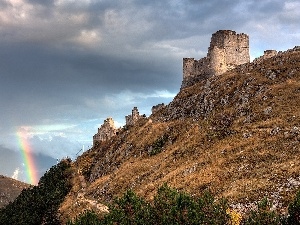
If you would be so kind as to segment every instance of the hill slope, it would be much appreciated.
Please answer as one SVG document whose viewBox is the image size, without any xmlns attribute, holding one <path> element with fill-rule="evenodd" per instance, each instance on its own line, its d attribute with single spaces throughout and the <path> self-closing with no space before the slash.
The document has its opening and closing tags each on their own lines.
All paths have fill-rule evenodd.
<svg viewBox="0 0 300 225">
<path fill-rule="evenodd" d="M 9 204 L 7 203 L 13 202 L 21 192 L 24 189 L 29 187 L 30 185 L 13 179 L 11 178 L 0 175 L 0 208 L 4 207 L 5 206 Z"/>
<path fill-rule="evenodd" d="M 273 202 L 276 209 L 283 211 L 300 186 L 300 59 L 300 51 L 298 47 L 268 59 L 242 65 L 220 76 L 214 76 L 199 82 L 192 86 L 181 90 L 171 103 L 164 108 L 148 118 L 141 118 L 135 126 L 122 129 L 117 136 L 92 148 L 77 159 L 73 166 L 78 170 L 78 176 L 74 180 L 74 185 L 72 190 L 61 207 L 61 213 L 72 217 L 87 207 L 100 211 L 106 210 L 99 204 L 109 202 L 115 197 L 120 195 L 128 189 L 132 189 L 141 196 L 151 200 L 158 187 L 165 183 L 196 196 L 201 194 L 204 190 L 209 190 L 217 197 L 223 196 L 229 199 L 232 208 L 243 212 L 265 196 Z"/>
<path fill-rule="evenodd" d="M 60 224 L 58 209 L 61 203 L 69 192 L 72 186 L 70 182 L 73 172 L 71 166 L 71 160 L 67 159 L 63 159 L 51 168 L 41 177 L 37 186 L 31 186 L 28 188 L 23 190 L 16 199 L 5 207 L 0 209 L 0 224 L 28 225 L 29 224 L 52 224 L 50 225 Z"/>
</svg>

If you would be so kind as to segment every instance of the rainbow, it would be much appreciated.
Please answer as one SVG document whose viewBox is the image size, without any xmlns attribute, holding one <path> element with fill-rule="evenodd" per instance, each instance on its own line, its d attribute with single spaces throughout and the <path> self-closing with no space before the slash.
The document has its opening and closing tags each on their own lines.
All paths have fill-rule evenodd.
<svg viewBox="0 0 300 225">
<path fill-rule="evenodd" d="M 27 182 L 33 185 L 37 185 L 39 179 L 38 179 L 36 166 L 34 160 L 32 149 L 28 140 L 26 130 L 22 129 L 19 129 L 17 133 L 17 135 L 19 147 L 21 151 L 22 156 L 24 165 L 25 165 L 26 174 L 27 178 Z"/>
</svg>

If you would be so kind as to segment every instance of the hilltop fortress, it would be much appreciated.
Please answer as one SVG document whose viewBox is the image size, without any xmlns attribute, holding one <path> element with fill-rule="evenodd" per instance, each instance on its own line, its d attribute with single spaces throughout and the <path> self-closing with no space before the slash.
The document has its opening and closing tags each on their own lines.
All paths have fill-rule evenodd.
<svg viewBox="0 0 300 225">
<path fill-rule="evenodd" d="M 199 81 L 215 75 L 220 75 L 228 71 L 233 69 L 242 64 L 250 63 L 249 46 L 249 35 L 242 33 L 238 35 L 235 31 L 229 30 L 220 30 L 213 34 L 212 35 L 210 45 L 208 51 L 207 56 L 196 61 L 194 58 L 183 58 L 183 79 L 181 89 L 185 88 L 194 84 Z M 256 63 L 260 61 L 277 55 L 277 50 L 264 50 L 264 55 L 254 60 Z"/>
<path fill-rule="evenodd" d="M 110 118 L 105 119 L 103 124 L 98 128 L 98 132 L 93 136 L 93 145 L 96 145 L 97 142 L 105 141 L 108 140 L 114 136 L 118 133 L 119 128 L 116 128 L 114 122 L 113 118 L 109 117 Z M 146 117 L 146 115 L 140 115 L 137 107 L 135 107 L 132 109 L 132 113 L 129 115 L 125 116 L 126 124 L 127 127 L 132 126 L 141 118 Z"/>
<path fill-rule="evenodd" d="M 188 87 L 201 80 L 204 80 L 211 76 L 219 76 L 226 72 L 235 68 L 240 65 L 250 63 L 249 46 L 249 36 L 243 33 L 239 34 L 231 30 L 220 30 L 212 35 L 208 52 L 206 57 L 196 60 L 193 58 L 183 58 L 183 79 L 181 89 Z M 116 135 L 118 129 L 115 128 L 113 118 L 107 118 L 98 130 L 98 133 L 93 136 L 93 143 L 101 141 L 105 141 Z M 137 107 L 134 107 L 132 111 L 131 115 L 125 116 L 126 126 L 132 126 L 141 118 L 146 115 L 140 116 Z M 273 50 L 265 50 L 263 56 L 257 58 L 252 62 L 257 63 L 265 59 L 273 57 L 277 55 L 277 51 Z M 166 106 L 162 103 L 152 107 L 152 114 L 153 114 Z"/>
<path fill-rule="evenodd" d="M 103 124 L 98 128 L 98 132 L 93 136 L 93 145 L 96 146 L 94 145 L 98 142 L 104 141 L 109 139 L 117 134 L 117 129 L 114 124 L 114 120 L 110 117 L 106 119 L 105 119 Z"/>
<path fill-rule="evenodd" d="M 183 80 L 181 88 L 186 88 L 184 87 L 190 86 L 201 79 L 205 79 L 210 76 L 215 75 L 220 75 L 227 71 L 232 69 L 239 65 L 244 64 L 250 62 L 249 47 L 249 35 L 242 33 L 238 35 L 235 31 L 227 30 L 220 30 L 212 35 L 211 41 L 208 50 L 207 56 L 196 61 L 194 58 L 183 58 Z"/>
</svg>

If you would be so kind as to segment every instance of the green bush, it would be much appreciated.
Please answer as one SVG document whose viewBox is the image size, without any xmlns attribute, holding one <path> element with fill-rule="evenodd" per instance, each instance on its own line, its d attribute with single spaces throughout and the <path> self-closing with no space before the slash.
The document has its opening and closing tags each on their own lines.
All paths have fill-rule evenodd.
<svg viewBox="0 0 300 225">
<path fill-rule="evenodd" d="M 288 224 L 293 225 L 299 225 L 300 223 L 300 191 L 298 191 L 294 200 L 289 206 L 288 209 L 289 215 L 287 219 Z"/>
<path fill-rule="evenodd" d="M 106 225 L 107 224 L 150 225 L 193 224 L 215 224 L 217 225 L 228 224 L 229 218 L 226 212 L 227 204 L 225 200 L 215 201 L 214 199 L 209 193 L 205 193 L 202 197 L 195 199 L 189 195 L 171 188 L 164 184 L 158 191 L 156 196 L 155 196 L 153 204 L 148 203 L 131 191 L 127 191 L 121 198 L 115 200 L 115 202 L 110 206 L 109 213 L 101 220 L 97 218 L 90 212 L 88 212 L 78 219 L 73 223 L 69 223 L 69 225 L 96 224 Z"/>
<path fill-rule="evenodd" d="M 212 195 L 207 192 L 198 198 L 194 198 L 184 192 L 180 192 L 164 184 L 159 188 L 152 204 L 146 202 L 132 191 L 128 191 L 120 198 L 115 200 L 110 207 L 109 212 L 103 219 L 99 219 L 94 213 L 88 212 L 80 217 L 73 223 L 67 225 L 76 225 L 95 224 L 106 225 L 110 224 L 151 225 L 194 225 L 199 224 L 220 225 L 233 224 L 229 216 L 226 212 L 228 208 L 227 201 L 223 199 L 216 201 Z M 271 210 L 271 203 L 265 199 L 258 203 L 257 210 L 252 210 L 248 216 L 242 220 L 241 225 L 299 225 L 300 205 L 300 190 L 296 196 L 295 200 L 289 205 L 289 217 L 282 217 L 275 212 Z"/>
<path fill-rule="evenodd" d="M 91 211 L 86 211 L 85 213 L 81 215 L 77 218 L 75 219 L 74 223 L 70 221 L 65 224 L 67 225 L 74 225 L 72 224 L 81 225 L 95 225 L 100 224 L 100 220 L 95 212 Z"/>
<path fill-rule="evenodd" d="M 151 150 L 149 151 L 149 155 L 152 156 L 157 154 L 161 152 L 163 148 L 163 147 L 167 141 L 168 139 L 168 135 L 164 134 L 164 135 L 155 140 L 155 141 L 151 146 Z"/>
<path fill-rule="evenodd" d="M 152 208 L 149 203 L 145 202 L 142 198 L 138 197 L 133 191 L 129 190 L 124 194 L 122 198 L 117 199 L 113 205 L 109 208 L 110 213 L 106 215 L 101 223 L 102 224 L 109 224 L 113 223 L 122 224 L 130 224 L 135 225 L 152 224 L 151 219 L 152 221 Z"/>
<path fill-rule="evenodd" d="M 257 210 L 252 210 L 250 213 L 249 217 L 245 219 L 242 223 L 242 224 L 247 225 L 278 225 L 282 224 L 282 222 L 280 216 L 275 212 L 271 210 L 272 205 L 267 199 L 263 199 L 262 201 L 258 203 L 258 205 Z"/>
<path fill-rule="evenodd" d="M 226 200 L 221 199 L 220 201 L 216 202 L 211 194 L 207 192 L 197 199 L 193 198 L 189 195 L 171 188 L 166 185 L 162 185 L 164 186 L 160 187 L 154 201 L 154 209 L 156 217 L 156 224 L 227 224 L 229 217 L 226 212 L 226 209 L 228 208 Z"/>
<path fill-rule="evenodd" d="M 68 193 L 71 188 L 70 179 L 71 174 L 70 167 L 71 160 L 63 160 L 58 164 L 54 166 L 47 172 L 44 175 L 39 181 L 38 186 L 34 186 L 30 188 L 23 190 L 19 196 L 15 200 L 0 211 L 0 224 L 28 225 L 39 224 L 60 224 L 59 219 L 57 216 L 57 211 L 61 202 L 65 199 L 64 198 Z"/>
</svg>

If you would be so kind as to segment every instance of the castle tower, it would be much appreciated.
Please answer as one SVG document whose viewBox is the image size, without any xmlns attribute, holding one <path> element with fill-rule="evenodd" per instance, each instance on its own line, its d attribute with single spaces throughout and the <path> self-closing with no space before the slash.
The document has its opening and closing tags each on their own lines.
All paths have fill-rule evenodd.
<svg viewBox="0 0 300 225">
<path fill-rule="evenodd" d="M 133 126 L 137 120 L 141 118 L 141 116 L 139 114 L 138 108 L 136 107 L 135 106 L 132 110 L 132 111 L 131 115 L 129 115 L 125 116 L 126 124 L 126 126 Z"/>
<path fill-rule="evenodd" d="M 211 39 L 210 46 L 208 50 L 208 56 L 210 63 L 211 73 L 215 75 L 219 75 L 229 70 L 234 68 L 239 65 L 250 62 L 249 47 L 249 36 L 243 33 L 237 35 L 235 31 L 227 30 L 220 30 L 213 34 Z"/>
<path fill-rule="evenodd" d="M 135 121 L 139 119 L 140 117 L 139 112 L 137 107 L 134 107 L 132 111 L 132 117 L 133 121 Z"/>
<path fill-rule="evenodd" d="M 209 48 L 208 49 L 207 57 L 201 58 L 200 60 L 196 60 L 193 58 L 183 58 L 183 80 L 181 88 L 183 88 L 194 84 L 195 82 L 213 75 L 220 75 L 227 71 L 232 69 L 239 65 L 250 62 L 249 47 L 249 36 L 243 33 L 237 35 L 235 31 L 227 30 L 220 30 L 215 33 L 212 36 Z"/>
</svg>

